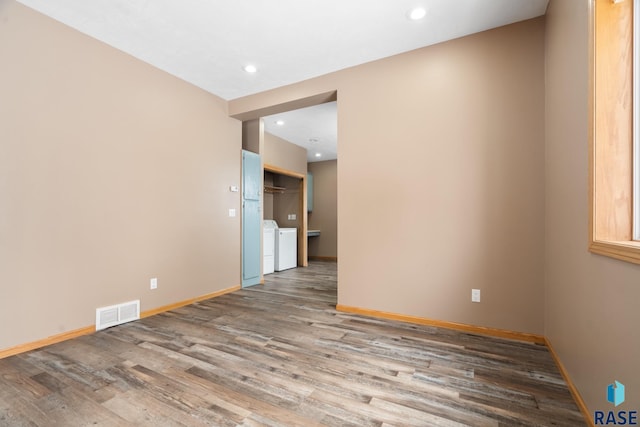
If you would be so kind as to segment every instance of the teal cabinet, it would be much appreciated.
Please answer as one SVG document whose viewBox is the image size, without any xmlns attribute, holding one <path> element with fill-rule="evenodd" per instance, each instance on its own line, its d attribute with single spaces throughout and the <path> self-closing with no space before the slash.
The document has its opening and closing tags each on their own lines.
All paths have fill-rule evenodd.
<svg viewBox="0 0 640 427">
<path fill-rule="evenodd" d="M 261 159 L 259 155 L 248 151 L 242 150 L 242 287 L 252 286 L 260 283 L 261 263 L 262 259 L 261 252 L 261 235 L 262 215 L 261 208 L 262 170 Z"/>
<path fill-rule="evenodd" d="M 312 213 L 313 209 L 313 176 L 311 173 L 307 173 L 307 211 Z"/>
</svg>

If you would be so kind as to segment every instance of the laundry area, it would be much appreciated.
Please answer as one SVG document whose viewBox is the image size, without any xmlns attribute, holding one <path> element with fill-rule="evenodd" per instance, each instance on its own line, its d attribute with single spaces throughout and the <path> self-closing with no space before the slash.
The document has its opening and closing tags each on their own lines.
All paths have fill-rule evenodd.
<svg viewBox="0 0 640 427">
<path fill-rule="evenodd" d="M 302 218 L 300 211 L 300 194 L 301 180 L 296 178 L 271 172 L 264 171 L 264 209 L 263 232 L 263 275 L 298 267 L 298 232 Z"/>
<path fill-rule="evenodd" d="M 297 228 L 280 228 L 275 220 L 264 220 L 263 231 L 264 234 L 263 239 L 264 246 L 263 251 L 264 255 L 263 274 L 269 274 L 275 271 L 283 271 L 297 266 Z"/>
</svg>

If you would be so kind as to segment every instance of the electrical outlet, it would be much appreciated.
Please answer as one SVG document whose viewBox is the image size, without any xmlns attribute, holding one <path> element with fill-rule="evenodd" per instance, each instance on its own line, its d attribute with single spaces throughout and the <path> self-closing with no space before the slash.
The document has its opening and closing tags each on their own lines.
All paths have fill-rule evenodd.
<svg viewBox="0 0 640 427">
<path fill-rule="evenodd" d="M 150 290 L 157 289 L 158 283 L 158 279 L 156 278 L 151 278 L 150 281 Z"/>
<path fill-rule="evenodd" d="M 481 293 L 480 289 L 472 289 L 471 297 L 471 301 L 479 303 L 481 300 Z"/>
</svg>

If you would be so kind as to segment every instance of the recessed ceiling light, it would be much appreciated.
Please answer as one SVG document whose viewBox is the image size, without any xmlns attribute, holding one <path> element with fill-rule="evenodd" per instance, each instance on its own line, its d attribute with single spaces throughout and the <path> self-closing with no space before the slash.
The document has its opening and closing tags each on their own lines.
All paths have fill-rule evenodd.
<svg viewBox="0 0 640 427">
<path fill-rule="evenodd" d="M 255 65 L 249 64 L 244 67 L 244 71 L 248 73 L 253 73 L 257 72 L 257 69 Z"/>
<path fill-rule="evenodd" d="M 323 155 L 320 153 L 315 153 L 315 157 L 320 157 Z"/>
<path fill-rule="evenodd" d="M 427 12 L 425 8 L 419 7 L 418 7 L 411 10 L 408 15 L 411 20 L 419 20 L 425 17 Z"/>
<path fill-rule="evenodd" d="M 278 120 L 274 123 L 279 126 L 282 126 L 286 123 L 282 120 Z"/>
</svg>

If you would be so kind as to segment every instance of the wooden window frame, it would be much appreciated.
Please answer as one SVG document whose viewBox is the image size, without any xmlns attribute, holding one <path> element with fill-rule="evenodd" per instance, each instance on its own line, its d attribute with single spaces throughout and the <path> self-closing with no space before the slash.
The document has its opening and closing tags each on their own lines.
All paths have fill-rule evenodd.
<svg viewBox="0 0 640 427">
<path fill-rule="evenodd" d="M 633 240 L 633 41 L 633 8 L 634 0 L 591 0 L 590 5 L 589 88 L 590 192 L 590 223 L 589 250 L 594 253 L 634 263 L 640 264 L 640 242 Z"/>
</svg>

